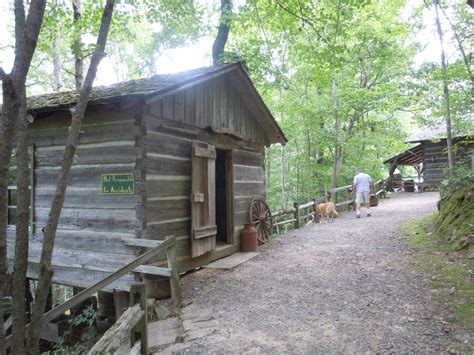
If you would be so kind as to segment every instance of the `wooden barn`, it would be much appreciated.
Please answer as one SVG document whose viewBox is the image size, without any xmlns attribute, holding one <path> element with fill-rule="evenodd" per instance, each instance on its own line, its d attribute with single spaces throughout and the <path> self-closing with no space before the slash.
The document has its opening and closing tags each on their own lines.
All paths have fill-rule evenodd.
<svg viewBox="0 0 474 355">
<path fill-rule="evenodd" d="M 411 148 L 385 161 L 384 164 L 390 164 L 389 173 L 389 177 L 393 179 L 393 173 L 398 166 L 410 166 L 414 167 L 422 181 L 423 187 L 437 187 L 442 180 L 446 177 L 445 171 L 448 167 L 448 160 L 445 127 L 438 127 L 434 128 L 427 128 L 407 140 L 407 142 L 415 145 Z M 453 137 L 454 155 L 455 166 L 462 164 L 472 169 L 474 168 L 474 135 L 466 134 L 458 134 Z"/>
<path fill-rule="evenodd" d="M 275 143 L 284 144 L 288 141 L 240 63 L 199 69 L 177 74 L 156 76 L 93 89 L 81 130 L 80 141 L 72 170 L 59 225 L 53 258 L 54 282 L 79 287 L 87 287 L 134 259 L 148 240 L 161 240 L 170 235 L 176 236 L 176 251 L 179 271 L 184 272 L 240 250 L 240 231 L 247 220 L 248 206 L 254 197 L 265 198 L 265 148 Z M 45 225 L 55 188 L 70 121 L 70 110 L 76 104 L 78 96 L 75 92 L 63 92 L 28 98 L 28 110 L 34 120 L 27 129 L 32 151 L 32 218 L 29 277 L 35 278 L 41 249 L 42 229 Z M 131 275 L 112 283 L 106 290 L 128 290 L 135 277 Z M 8 237 L 10 254 L 14 240 L 14 217 Z M 15 204 L 10 201 L 9 213 L 14 216 Z"/>
</svg>

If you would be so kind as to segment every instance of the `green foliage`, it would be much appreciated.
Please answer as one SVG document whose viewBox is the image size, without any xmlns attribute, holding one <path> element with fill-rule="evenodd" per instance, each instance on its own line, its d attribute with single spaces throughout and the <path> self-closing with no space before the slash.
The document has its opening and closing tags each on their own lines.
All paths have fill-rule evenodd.
<svg viewBox="0 0 474 355">
<path fill-rule="evenodd" d="M 193 41 L 203 34 L 207 27 L 204 17 L 204 9 L 196 1 L 188 0 L 125 0 L 116 3 L 107 45 L 108 58 L 113 62 L 116 76 L 121 80 L 129 80 L 156 74 L 155 62 L 157 57 L 165 51 L 176 47 L 183 46 Z M 61 74 L 64 89 L 74 89 L 74 53 L 81 53 L 86 69 L 95 45 L 105 1 L 99 0 L 83 0 L 81 8 L 81 21 L 73 22 L 72 2 L 64 0 L 48 1 L 45 16 L 28 81 L 28 89 L 30 93 L 42 93 L 54 90 L 52 70 L 54 58 L 60 59 L 62 63 Z M 75 43 L 79 38 L 83 42 L 80 47 Z"/>
<path fill-rule="evenodd" d="M 70 327 L 56 342 L 53 347 L 53 351 L 44 353 L 44 354 L 55 353 L 68 353 L 80 351 L 85 343 L 88 343 L 95 338 L 96 334 L 95 328 L 93 326 L 95 322 L 96 316 L 96 312 L 92 305 L 87 305 L 80 314 L 68 320 Z M 73 327 L 83 327 L 88 326 L 88 330 L 85 336 L 79 343 L 77 343 L 72 346 L 68 345 L 68 337 L 70 336 Z"/>
<path fill-rule="evenodd" d="M 469 173 L 455 177 L 443 182 L 441 191 L 440 212 L 435 228 L 436 233 L 439 237 L 447 242 L 452 250 L 456 250 L 469 247 L 472 249 L 474 245 L 474 174 L 471 170 Z"/>
<path fill-rule="evenodd" d="M 434 230 L 439 215 L 435 213 L 412 221 L 406 224 L 402 227 L 402 231 L 407 237 L 413 249 L 417 251 L 415 257 L 417 262 L 417 266 L 428 276 L 427 279 L 430 280 L 431 287 L 438 291 L 434 294 L 439 303 L 451 305 L 455 311 L 456 322 L 471 331 L 474 331 L 474 284 L 471 279 L 474 266 L 474 259 L 470 258 L 468 254 L 459 252 L 451 253 L 448 248 L 446 242 L 438 238 Z"/>
<path fill-rule="evenodd" d="M 416 49 L 406 44 L 410 28 L 398 19 L 405 1 L 384 2 L 378 1 L 328 1 L 314 2 L 288 1 L 275 3 L 254 0 L 239 8 L 228 48 L 241 55 L 250 69 L 250 74 L 282 127 L 289 141 L 286 147 L 274 146 L 267 150 L 267 197 L 272 208 L 288 207 L 293 201 L 304 202 L 310 198 L 320 196 L 334 182 L 339 186 L 351 183 L 356 170 L 361 167 L 377 180 L 387 173 L 382 161 L 406 148 L 402 142 L 405 137 L 406 115 L 397 110 L 407 107 L 409 97 L 400 94 L 400 89 L 409 78 L 406 71 Z M 341 167 L 334 166 L 337 159 Z"/>
</svg>

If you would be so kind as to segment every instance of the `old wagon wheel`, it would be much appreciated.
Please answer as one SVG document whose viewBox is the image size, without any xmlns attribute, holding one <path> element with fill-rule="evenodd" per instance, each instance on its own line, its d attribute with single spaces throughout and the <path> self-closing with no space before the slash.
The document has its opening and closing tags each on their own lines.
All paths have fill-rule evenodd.
<svg viewBox="0 0 474 355">
<path fill-rule="evenodd" d="M 249 208 L 249 221 L 253 224 L 257 231 L 257 238 L 259 244 L 263 244 L 271 238 L 273 225 L 271 216 L 271 212 L 268 206 L 265 201 L 261 199 L 256 198 L 251 201 Z"/>
</svg>

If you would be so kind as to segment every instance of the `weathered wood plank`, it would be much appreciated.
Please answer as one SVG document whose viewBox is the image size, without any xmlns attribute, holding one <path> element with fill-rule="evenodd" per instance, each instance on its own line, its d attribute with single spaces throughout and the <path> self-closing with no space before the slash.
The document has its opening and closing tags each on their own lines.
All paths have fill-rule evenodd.
<svg viewBox="0 0 474 355">
<path fill-rule="evenodd" d="M 111 273 L 97 271 L 77 269 L 66 267 L 53 266 L 53 270 L 54 272 L 52 280 L 54 283 L 85 288 L 89 287 L 99 280 L 103 279 Z M 125 275 L 102 289 L 102 290 L 110 292 L 114 290 L 120 290 L 127 291 L 130 289 L 130 285 L 135 281 L 132 275 Z M 39 265 L 35 263 L 29 263 L 28 268 L 27 277 L 33 279 L 37 279 L 39 274 Z"/>
<path fill-rule="evenodd" d="M 145 312 L 141 308 L 139 303 L 134 306 L 128 308 L 120 317 L 117 321 L 100 339 L 90 350 L 90 354 L 113 354 L 125 343 L 129 341 L 129 337 L 133 327 L 145 316 Z"/>
<path fill-rule="evenodd" d="M 158 240 L 143 239 L 135 238 L 121 238 L 121 241 L 125 243 L 126 245 L 131 246 L 148 248 L 152 248 L 156 247 L 162 243 L 162 241 Z"/>
<path fill-rule="evenodd" d="M 238 131 L 238 129 L 235 121 L 234 108 L 234 100 L 235 91 L 230 80 L 227 80 L 226 83 L 227 91 L 228 95 L 227 100 L 227 107 L 226 107 L 228 118 L 228 127 L 233 130 Z"/>
<path fill-rule="evenodd" d="M 234 182 L 234 196 L 238 197 L 245 196 L 265 196 L 266 192 L 266 187 L 263 181 L 259 181 L 257 182 Z"/>
<path fill-rule="evenodd" d="M 134 272 L 148 274 L 169 277 L 171 276 L 171 271 L 169 268 L 159 267 L 147 265 L 142 265 L 137 267 L 133 270 Z"/>
<path fill-rule="evenodd" d="M 134 139 L 136 131 L 135 120 L 125 120 L 127 121 L 109 122 L 105 122 L 101 124 L 97 124 L 81 126 L 81 132 L 79 139 L 79 144 L 102 143 L 113 141 L 118 141 Z M 68 127 L 63 128 L 55 128 L 41 129 L 34 130 L 33 128 L 28 131 L 28 138 L 30 143 L 39 146 L 50 146 L 65 145 L 67 137 Z M 105 130 L 108 134 L 103 134 Z"/>
<path fill-rule="evenodd" d="M 234 207 L 234 213 L 236 212 L 247 211 L 253 198 L 257 198 L 264 199 L 264 195 L 253 194 L 249 194 L 249 196 L 238 196 L 235 198 L 233 203 Z"/>
<path fill-rule="evenodd" d="M 114 141 L 116 142 L 95 143 L 79 145 L 76 154 L 74 161 L 74 164 L 96 164 L 119 163 L 130 163 L 135 161 L 135 149 L 134 151 L 135 141 Z M 57 166 L 61 164 L 65 147 L 63 146 L 55 146 L 51 147 L 40 147 L 35 151 L 36 165 L 37 167 L 50 166 Z"/>
<path fill-rule="evenodd" d="M 220 94 L 221 88 L 221 81 L 218 77 L 217 79 L 213 79 L 211 82 L 212 86 L 212 113 L 211 120 L 209 125 L 214 128 L 216 128 L 220 127 L 222 123 L 221 110 L 221 98 Z"/>
<path fill-rule="evenodd" d="M 174 96 L 170 95 L 171 96 L 167 96 L 162 100 L 163 104 L 163 116 L 166 118 L 174 120 Z"/>
<path fill-rule="evenodd" d="M 191 175 L 191 159 L 159 154 L 152 153 L 148 153 L 145 159 L 145 163 L 144 165 L 147 170 L 147 173 L 153 174 L 172 175 Z"/>
<path fill-rule="evenodd" d="M 81 189 L 72 187 L 67 189 L 65 197 L 64 206 L 66 208 L 79 208 L 108 209 L 134 209 L 140 199 L 140 195 L 102 195 L 100 187 Z M 55 187 L 49 185 L 45 187 L 41 185 L 35 189 L 35 207 L 43 207 L 47 208 L 51 207 L 51 202 L 53 198 Z"/>
<path fill-rule="evenodd" d="M 264 157 L 262 153 L 257 153 L 248 151 L 238 150 L 234 150 L 233 161 L 234 164 L 239 165 L 256 166 L 263 167 L 264 165 Z"/>
<path fill-rule="evenodd" d="M 118 164 L 115 163 L 111 164 L 99 164 L 77 165 L 73 165 L 71 169 L 69 181 L 69 186 L 92 187 L 101 187 L 101 175 L 106 173 L 113 174 L 134 173 L 135 167 L 135 163 L 128 163 Z M 55 186 L 58 178 L 60 167 L 46 167 L 35 169 L 36 181 L 38 187 L 51 185 Z"/>
<path fill-rule="evenodd" d="M 204 116 L 204 120 L 201 127 L 205 127 L 212 124 L 213 110 L 213 95 L 212 82 L 209 81 L 204 84 L 205 86 L 205 97 Z"/>
<path fill-rule="evenodd" d="M 147 152 L 161 154 L 173 155 L 173 156 L 190 158 L 192 149 L 192 140 L 182 138 L 155 131 L 148 131 L 148 134 L 145 138 L 145 145 Z"/>
<path fill-rule="evenodd" d="M 185 110 L 185 93 L 183 91 L 176 93 L 174 96 L 174 120 L 178 121 L 179 122 L 184 122 Z"/>
<path fill-rule="evenodd" d="M 265 179 L 265 173 L 263 168 L 259 166 L 249 166 L 234 164 L 234 181 L 264 181 Z"/>
<path fill-rule="evenodd" d="M 103 251 L 107 253 L 132 255 L 136 252 L 136 248 L 125 245 L 121 238 L 134 238 L 136 234 L 126 233 L 119 233 L 111 231 L 102 232 L 82 230 L 58 229 L 55 241 L 55 246 L 58 248 L 73 250 L 98 252 L 96 251 Z M 30 237 L 31 243 L 42 243 L 42 232 L 39 231 L 31 236 Z M 14 229 L 8 231 L 8 236 L 9 240 L 15 240 Z"/>
<path fill-rule="evenodd" d="M 220 114 L 219 112 L 220 120 L 220 127 L 228 128 L 229 126 L 228 115 L 228 108 L 227 104 L 228 100 L 228 93 L 227 86 L 228 88 L 226 77 L 221 77 L 220 79 L 219 77 L 220 85 L 220 92 L 218 93 L 220 96 Z"/>
<path fill-rule="evenodd" d="M 184 121 L 188 124 L 197 126 L 196 125 L 195 115 L 196 111 L 196 95 L 197 95 L 195 86 L 191 88 L 187 89 L 185 93 L 185 100 Z"/>
<path fill-rule="evenodd" d="M 146 216 L 147 222 L 159 222 L 187 217 L 191 216 L 190 200 L 189 199 L 185 200 L 179 200 L 157 201 L 147 201 Z"/>
<path fill-rule="evenodd" d="M 205 87 L 202 83 L 201 85 L 197 86 L 195 90 L 196 94 L 195 113 L 195 126 L 199 127 L 203 127 L 204 126 L 205 116 Z"/>
<path fill-rule="evenodd" d="M 158 116 L 163 116 L 163 104 L 162 100 L 157 100 L 149 105 L 148 108 L 150 114 Z"/>
<path fill-rule="evenodd" d="M 146 193 L 147 197 L 165 197 L 186 196 L 190 196 L 191 190 L 191 181 L 189 180 L 171 179 L 169 180 L 157 178 L 153 180 L 146 180 Z"/>
<path fill-rule="evenodd" d="M 127 232 L 133 232 L 138 225 L 138 222 L 135 217 L 135 210 L 114 210 L 94 209 L 86 208 L 82 209 L 74 208 L 63 208 L 62 211 L 59 223 L 59 227 L 65 229 L 78 229 L 102 231 Z M 48 218 L 49 212 L 49 208 L 35 208 L 35 220 L 39 229 L 44 227 Z"/>
</svg>

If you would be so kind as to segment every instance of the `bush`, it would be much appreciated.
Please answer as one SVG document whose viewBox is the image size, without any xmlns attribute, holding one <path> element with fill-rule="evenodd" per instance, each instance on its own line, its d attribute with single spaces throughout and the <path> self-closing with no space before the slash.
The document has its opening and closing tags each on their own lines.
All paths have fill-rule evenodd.
<svg viewBox="0 0 474 355">
<path fill-rule="evenodd" d="M 436 234 L 441 238 L 450 244 L 451 249 L 456 250 L 462 249 L 470 246 L 474 241 L 474 172 L 466 170 L 450 179 L 443 181 L 440 188 L 441 198 L 439 205 L 439 214 L 435 229 Z"/>
</svg>

